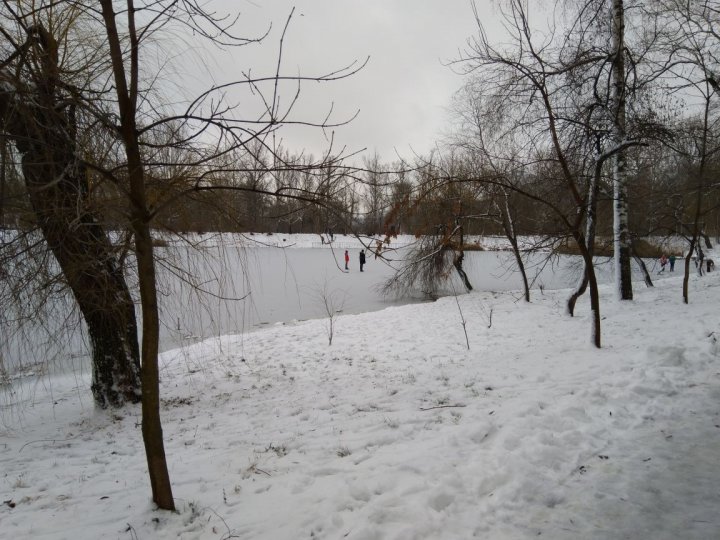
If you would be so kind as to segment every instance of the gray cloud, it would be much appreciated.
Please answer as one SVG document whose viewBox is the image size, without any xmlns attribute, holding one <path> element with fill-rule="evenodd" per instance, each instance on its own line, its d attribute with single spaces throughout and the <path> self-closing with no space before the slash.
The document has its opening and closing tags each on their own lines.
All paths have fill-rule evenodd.
<svg viewBox="0 0 720 540">
<path fill-rule="evenodd" d="M 272 23 L 272 29 L 263 43 L 250 45 L 233 51 L 205 50 L 210 59 L 205 64 L 209 75 L 198 69 L 197 84 L 207 83 L 210 75 L 217 83 L 237 78 L 241 70 L 251 69 L 255 75 L 271 75 L 277 60 L 280 35 L 293 5 L 296 9 L 284 42 L 283 71 L 288 74 L 320 75 L 370 56 L 369 64 L 359 73 L 346 80 L 325 84 L 305 84 L 294 114 L 294 118 L 317 121 L 322 118 L 333 102 L 336 120 L 349 118 L 359 109 L 359 116 L 348 125 L 338 128 L 335 133 L 336 145 L 344 145 L 352 152 L 366 147 L 370 152 L 377 151 L 385 161 L 394 159 L 396 151 L 405 156 L 411 156 L 411 149 L 423 154 L 431 149 L 447 122 L 446 109 L 463 80 L 442 62 L 456 58 L 468 38 L 476 33 L 476 26 L 468 0 L 278 0 L 265 2 L 246 0 L 214 0 L 211 5 L 219 11 L 241 13 L 236 32 L 246 37 L 261 35 Z M 292 149 L 306 148 L 316 154 L 325 146 L 322 133 L 298 129 L 283 130 L 285 144 Z M 231 94 L 232 99 L 243 107 L 250 101 L 247 96 Z M 479 0 L 477 6 L 490 12 L 489 0 Z M 295 88 L 285 87 L 282 92 L 288 102 Z"/>
</svg>

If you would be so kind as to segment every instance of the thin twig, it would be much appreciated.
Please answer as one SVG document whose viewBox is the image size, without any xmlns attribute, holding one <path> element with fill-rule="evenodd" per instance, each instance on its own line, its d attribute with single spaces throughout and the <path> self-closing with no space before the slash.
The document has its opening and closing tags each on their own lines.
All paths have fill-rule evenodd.
<svg viewBox="0 0 720 540">
<path fill-rule="evenodd" d="M 462 404 L 456 404 L 454 405 L 444 405 L 436 406 L 425 408 L 421 408 L 418 410 L 425 411 L 434 409 L 449 408 L 459 408 L 466 407 L 466 405 Z"/>
<path fill-rule="evenodd" d="M 64 442 L 71 441 L 76 439 L 76 437 L 72 437 L 74 438 L 62 439 L 43 439 L 31 441 L 23 445 L 17 452 L 21 452 L 26 446 L 37 443 L 44 442 L 50 442 L 54 444 L 54 443 L 59 442 Z"/>
</svg>

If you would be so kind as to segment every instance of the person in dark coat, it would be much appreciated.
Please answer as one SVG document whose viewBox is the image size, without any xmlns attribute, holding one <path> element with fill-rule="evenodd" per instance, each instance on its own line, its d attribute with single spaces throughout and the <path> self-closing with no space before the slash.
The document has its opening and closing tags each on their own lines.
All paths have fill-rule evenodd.
<svg viewBox="0 0 720 540">
<path fill-rule="evenodd" d="M 363 272 L 364 271 L 363 268 L 366 262 L 366 258 L 364 250 L 361 250 L 359 256 L 360 267 L 360 271 Z"/>
<path fill-rule="evenodd" d="M 670 270 L 671 273 L 672 271 L 673 273 L 676 260 L 676 256 L 673 254 L 671 254 L 669 258 Z"/>
</svg>

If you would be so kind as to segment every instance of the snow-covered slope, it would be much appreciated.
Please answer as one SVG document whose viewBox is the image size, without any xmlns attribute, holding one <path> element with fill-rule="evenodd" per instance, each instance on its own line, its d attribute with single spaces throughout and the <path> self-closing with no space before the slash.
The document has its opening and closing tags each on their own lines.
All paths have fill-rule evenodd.
<svg viewBox="0 0 720 540">
<path fill-rule="evenodd" d="M 0 449 L 1 488 L 0 537 L 11 539 L 326 539 L 543 539 L 720 539 L 720 316 L 720 272 L 691 279 L 690 305 L 682 304 L 680 277 L 661 280 L 654 289 L 636 288 L 636 301 L 619 303 L 610 289 L 602 289 L 603 350 L 592 348 L 586 298 L 573 319 L 564 314 L 565 291 L 547 291 L 526 305 L 513 294 L 478 293 L 436 302 L 336 318 L 333 345 L 328 347 L 327 320 L 272 327 L 243 336 L 228 336 L 167 353 L 162 358 L 163 419 L 170 473 L 179 513 L 153 510 L 139 426 L 139 408 L 108 412 L 94 411 L 85 377 L 41 380 L 5 396 L 16 404 L 3 410 Z M 460 315 L 467 321 L 468 351 Z"/>
</svg>

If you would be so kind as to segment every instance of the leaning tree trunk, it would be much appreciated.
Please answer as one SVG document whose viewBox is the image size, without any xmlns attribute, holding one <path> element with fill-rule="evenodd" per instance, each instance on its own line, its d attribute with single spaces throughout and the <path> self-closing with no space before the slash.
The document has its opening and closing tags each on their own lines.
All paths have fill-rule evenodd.
<svg viewBox="0 0 720 540">
<path fill-rule="evenodd" d="M 654 285 L 649 272 L 644 262 L 641 257 L 636 254 L 633 249 L 633 257 L 636 262 L 640 268 L 643 275 L 644 282 L 647 287 L 654 287 Z"/>
<path fill-rule="evenodd" d="M 601 321 L 599 295 L 598 285 L 595 272 L 592 258 L 592 254 L 586 241 L 582 234 L 576 232 L 574 235 L 576 243 L 581 252 L 584 261 L 588 287 L 590 292 L 590 303 L 592 319 L 592 341 L 596 348 L 601 348 Z"/>
<path fill-rule="evenodd" d="M 23 156 L 23 171 L 31 204 L 46 241 L 58 263 L 87 325 L 92 354 L 92 391 L 95 402 L 101 408 L 122 406 L 126 402 L 139 402 L 141 397 L 139 375 L 140 366 L 134 303 L 127 287 L 123 273 L 114 256 L 110 242 L 92 213 L 88 211 L 81 179 L 77 175 L 63 174 L 55 163 L 67 163 L 67 159 L 50 162 L 29 152 Z M 53 185 L 48 185 L 47 178 L 61 178 Z"/>
<path fill-rule="evenodd" d="M 584 265 L 582 278 L 569 298 L 567 302 L 567 311 L 570 316 L 574 316 L 574 311 L 577 301 L 585 292 L 589 283 L 589 277 L 588 264 L 593 265 L 596 233 L 597 217 L 597 207 L 599 195 L 600 177 L 604 160 L 599 155 L 596 160 L 594 170 L 588 188 L 587 212 L 585 240 L 589 257 L 584 259 Z"/>
<path fill-rule="evenodd" d="M 585 292 L 587 288 L 589 282 L 587 268 L 584 262 L 583 274 L 581 278 L 576 287 L 568 299 L 567 304 L 567 313 L 572 317 L 574 317 L 574 312 L 577 301 Z"/>
<path fill-rule="evenodd" d="M 472 285 L 469 280 L 469 278 L 463 267 L 464 253 L 461 247 L 459 254 L 455 255 L 453 260 L 453 264 L 467 291 L 472 291 L 473 289 Z"/>
<path fill-rule="evenodd" d="M 644 280 L 646 287 L 654 287 L 651 277 L 646 265 L 642 259 L 637 253 L 634 240 L 631 245 L 631 250 L 633 259 L 635 260 L 641 270 Z"/>
<path fill-rule="evenodd" d="M 530 302 L 530 289 L 526 270 L 519 247 L 513 219 L 508 200 L 508 195 L 506 190 L 502 189 L 504 200 L 503 208 L 495 201 L 495 207 L 500 213 L 502 226 L 506 236 L 510 243 L 523 284 L 524 298 L 526 302 Z"/>
<path fill-rule="evenodd" d="M 709 236 L 703 231 L 700 231 L 699 233 L 703 240 L 704 240 L 706 248 L 709 249 L 713 249 L 713 246 Z"/>
<path fill-rule="evenodd" d="M 520 273 L 523 284 L 524 299 L 526 302 L 530 302 L 530 291 L 529 282 L 527 276 L 527 272 L 522 257 L 516 236 L 508 237 L 510 242 L 513 254 Z"/>
<path fill-rule="evenodd" d="M 628 211 L 627 178 L 625 154 L 624 150 L 618 150 L 615 154 L 613 160 L 614 230 L 614 255 L 616 279 L 619 297 L 623 300 L 633 300 L 631 267 L 631 253 Z M 612 131 L 613 141 L 616 146 L 622 145 L 626 137 L 626 95 L 624 48 L 624 0 L 613 0 L 613 18 L 612 31 L 614 55 L 612 67 L 612 75 L 613 127 Z"/>
<path fill-rule="evenodd" d="M 453 259 L 453 264 L 467 291 L 472 291 L 473 289 L 468 276 L 463 267 L 464 255 L 464 237 L 462 224 L 459 228 L 460 235 L 458 252 L 455 253 Z"/>
<path fill-rule="evenodd" d="M 0 116 L 4 138 L 13 142 L 22 158 L 22 169 L 31 205 L 46 242 L 56 259 L 87 325 L 92 353 L 93 369 L 92 390 L 96 404 L 102 408 L 140 401 L 139 354 L 134 304 L 111 244 L 89 204 L 87 177 L 78 155 L 73 105 L 60 89 L 57 42 L 42 26 L 29 27 L 27 42 L 3 64 L 0 79 Z"/>
</svg>

